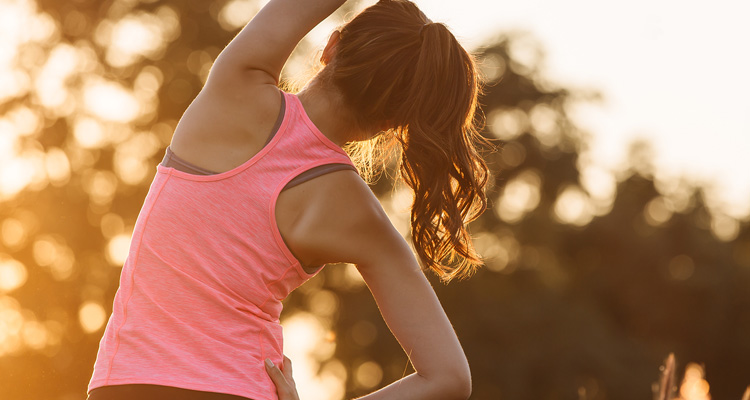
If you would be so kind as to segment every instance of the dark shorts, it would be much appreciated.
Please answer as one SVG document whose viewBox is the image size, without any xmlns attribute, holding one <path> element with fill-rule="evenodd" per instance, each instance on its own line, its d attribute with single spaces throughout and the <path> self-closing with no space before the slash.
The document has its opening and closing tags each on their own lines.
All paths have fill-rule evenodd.
<svg viewBox="0 0 750 400">
<path fill-rule="evenodd" d="M 116 385 L 104 386 L 93 389 L 86 400 L 169 400 L 173 399 L 178 400 L 253 400 L 248 398 L 229 394 L 190 390 L 181 388 L 166 386 L 147 384 L 127 384 L 123 385 Z"/>
</svg>

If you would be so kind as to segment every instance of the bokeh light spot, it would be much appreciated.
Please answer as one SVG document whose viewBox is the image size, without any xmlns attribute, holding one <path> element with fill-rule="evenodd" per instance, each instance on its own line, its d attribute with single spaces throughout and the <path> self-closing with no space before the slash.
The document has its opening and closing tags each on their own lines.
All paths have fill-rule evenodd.
<svg viewBox="0 0 750 400">
<path fill-rule="evenodd" d="M 395 186 L 389 201 L 384 204 L 384 208 L 392 224 L 403 237 L 407 237 L 410 231 L 410 214 L 409 209 L 413 200 L 413 192 L 405 185 L 400 183 Z"/>
<path fill-rule="evenodd" d="M 50 235 L 40 235 L 34 243 L 32 248 L 32 252 L 35 262 L 41 267 L 47 270 L 55 280 L 64 281 L 71 277 L 74 271 L 75 257 L 73 249 L 66 245 L 65 241 L 62 237 Z"/>
<path fill-rule="evenodd" d="M 509 141 L 515 139 L 528 129 L 529 125 L 528 115 L 521 109 L 516 108 L 514 109 L 506 109 L 494 110 L 490 112 L 487 118 L 488 126 L 491 132 L 500 140 Z"/>
<path fill-rule="evenodd" d="M 34 92 L 39 102 L 42 106 L 58 115 L 66 115 L 70 113 L 74 104 L 71 100 L 70 92 L 67 83 L 68 79 L 76 72 L 78 57 L 75 47 L 68 44 L 58 44 L 49 54 L 42 69 L 36 78 L 34 86 Z"/>
<path fill-rule="evenodd" d="M 6 113 L 7 117 L 14 126 L 16 134 L 22 136 L 28 136 L 38 131 L 42 124 L 42 120 L 39 115 L 27 107 L 18 107 Z"/>
<path fill-rule="evenodd" d="M 589 195 L 594 215 L 605 215 L 609 213 L 613 207 L 615 198 L 617 194 L 617 182 L 613 172 L 601 167 L 593 165 L 587 165 L 582 168 L 579 180 L 582 186 Z"/>
<path fill-rule="evenodd" d="M 20 336 L 24 321 L 24 317 L 21 311 L 21 307 L 17 300 L 9 296 L 0 296 L 0 355 L 16 353 L 22 349 L 22 344 Z"/>
<path fill-rule="evenodd" d="M 138 116 L 140 111 L 140 105 L 136 97 L 128 90 L 117 83 L 109 81 L 100 80 L 88 84 L 84 91 L 84 104 L 86 109 L 94 115 L 104 120 L 109 121 L 125 123 L 130 122 Z"/>
<path fill-rule="evenodd" d="M 678 255 L 671 259 L 668 265 L 668 271 L 671 278 L 675 280 L 682 281 L 689 279 L 693 274 L 695 270 L 694 262 L 690 256 L 682 254 L 684 255 Z"/>
<path fill-rule="evenodd" d="M 517 265 L 516 261 L 519 259 L 521 252 L 521 245 L 510 230 L 505 230 L 497 235 L 500 246 L 498 250 L 498 255 L 492 262 L 488 264 L 488 268 L 497 272 L 501 272 L 507 274 L 511 273 L 516 269 Z"/>
<path fill-rule="evenodd" d="M 231 0 L 225 4 L 223 8 L 220 11 L 218 17 L 218 22 L 223 29 L 227 31 L 233 31 L 244 26 L 259 10 L 261 5 L 258 1 L 236 0 Z"/>
<path fill-rule="evenodd" d="M 115 67 L 124 67 L 132 65 L 144 57 L 155 59 L 161 58 L 166 46 L 179 35 L 180 29 L 179 17 L 176 11 L 168 6 L 162 6 L 157 9 L 155 13 L 143 12 L 133 12 L 116 21 L 110 20 L 103 20 L 96 28 L 96 36 L 98 44 L 107 49 L 105 59 L 108 64 Z"/>
<path fill-rule="evenodd" d="M 486 82 L 490 83 L 499 80 L 505 73 L 507 66 L 505 59 L 501 56 L 494 53 L 490 53 L 481 59 L 478 63 L 479 68 Z"/>
<path fill-rule="evenodd" d="M 22 333 L 23 340 L 26 346 L 32 349 L 39 350 L 43 348 L 47 345 L 48 338 L 47 331 L 44 325 L 38 321 L 34 320 L 29 320 L 24 323 Z"/>
<path fill-rule="evenodd" d="M 540 67 L 543 61 L 543 55 L 541 47 L 537 39 L 531 33 L 517 32 L 519 33 L 515 39 L 509 43 L 508 49 L 511 69 L 519 75 L 527 75 L 534 71 L 534 69 Z"/>
<path fill-rule="evenodd" d="M 147 159 L 161 149 L 161 143 L 157 135 L 151 132 L 141 132 L 132 134 L 123 142 L 117 146 L 113 160 L 115 173 L 125 184 L 136 185 L 142 182 L 147 176 L 152 167 L 151 163 Z"/>
<path fill-rule="evenodd" d="M 504 221 L 510 223 L 516 223 L 523 219 L 526 214 L 534 210 L 539 205 L 540 197 L 541 177 L 537 171 L 529 169 L 521 172 L 507 183 L 502 192 L 498 203 L 495 209 L 498 216 Z"/>
<path fill-rule="evenodd" d="M 501 158 L 503 162 L 507 167 L 514 168 L 522 164 L 526 157 L 526 150 L 524 146 L 514 141 L 506 143 L 502 146 Z"/>
<path fill-rule="evenodd" d="M 160 35 L 158 28 L 146 23 L 135 16 L 128 16 L 115 24 L 112 28 L 112 33 L 111 44 L 108 49 L 107 58 L 108 63 L 113 66 L 120 67 L 129 65 L 138 60 L 138 57 L 152 52 L 159 47 Z"/>
<path fill-rule="evenodd" d="M 332 316 L 338 309 L 338 300 L 336 296 L 333 292 L 326 290 L 320 290 L 313 293 L 309 296 L 309 306 L 311 311 L 317 315 L 327 317 Z"/>
<path fill-rule="evenodd" d="M 689 363 L 686 368 L 684 378 L 679 391 L 680 395 L 683 400 L 710 400 L 711 398 L 709 394 L 709 383 L 704 379 L 705 375 L 703 368 L 699 365 L 694 363 Z"/>
<path fill-rule="evenodd" d="M 36 263 L 40 266 L 44 267 L 49 266 L 54 262 L 58 255 L 57 247 L 54 239 L 47 235 L 42 235 L 33 243 L 33 256 Z"/>
<path fill-rule="evenodd" d="M 0 227 L 0 235 L 4 244 L 9 248 L 13 249 L 18 247 L 24 243 L 27 237 L 27 232 L 22 222 L 15 218 L 6 218 Z"/>
<path fill-rule="evenodd" d="M 115 236 L 108 242 L 106 256 L 108 261 L 113 265 L 118 267 L 123 266 L 127 258 L 131 240 L 131 236 L 126 234 L 120 234 Z"/>
<path fill-rule="evenodd" d="M 114 237 L 119 234 L 123 233 L 124 229 L 124 222 L 121 216 L 117 214 L 113 213 L 108 213 L 101 217 L 100 226 L 101 230 L 104 237 L 110 239 Z"/>
<path fill-rule="evenodd" d="M 711 230 L 714 236 L 718 239 L 725 242 L 729 242 L 737 238 L 740 231 L 740 223 L 735 219 L 727 215 L 721 213 L 712 215 L 711 226 Z"/>
<path fill-rule="evenodd" d="M 554 216 L 560 222 L 577 226 L 583 226 L 589 223 L 593 217 L 593 210 L 589 198 L 585 192 L 580 189 L 580 187 L 571 185 L 565 188 L 559 196 L 554 205 Z"/>
<path fill-rule="evenodd" d="M 136 185 L 142 182 L 146 177 L 149 170 L 149 167 L 145 161 L 138 157 L 131 156 L 116 152 L 114 159 L 115 167 L 115 171 L 117 175 L 125 184 Z"/>
<path fill-rule="evenodd" d="M 374 324 L 366 320 L 360 320 L 353 325 L 350 331 L 351 336 L 355 343 L 360 346 L 364 347 L 368 346 L 374 342 L 377 337 L 377 330 Z"/>
<path fill-rule="evenodd" d="M 562 132 L 559 126 L 558 121 L 559 116 L 557 111 L 545 103 L 541 103 L 534 106 L 529 113 L 529 119 L 535 135 L 542 145 L 547 148 L 552 148 L 558 145 L 562 137 Z"/>
<path fill-rule="evenodd" d="M 8 199 L 13 197 L 30 184 L 33 180 L 35 173 L 35 166 L 31 159 L 20 158 L 0 159 L 0 200 Z"/>
<path fill-rule="evenodd" d="M 355 377 L 356 383 L 360 386 L 367 389 L 373 388 L 381 382 L 383 375 L 383 371 L 379 364 L 373 361 L 368 361 L 361 364 L 356 368 Z"/>
<path fill-rule="evenodd" d="M 84 189 L 89 195 L 93 202 L 100 205 L 107 204 L 114 198 L 118 184 L 117 178 L 113 172 L 106 170 L 89 170 L 82 178 Z"/>
<path fill-rule="evenodd" d="M 671 218 L 673 213 L 667 206 L 663 197 L 659 196 L 649 201 L 644 210 L 644 216 L 647 223 L 653 226 L 659 226 L 667 222 Z"/>
<path fill-rule="evenodd" d="M 107 140 L 102 124 L 95 119 L 84 117 L 76 120 L 73 127 L 72 134 L 78 145 L 86 149 L 97 148 L 104 146 L 106 144 Z"/>
<path fill-rule="evenodd" d="M 0 292 L 5 293 L 10 292 L 22 286 L 26 282 L 28 275 L 26 268 L 22 263 L 16 260 L 0 255 Z"/>
<path fill-rule="evenodd" d="M 106 313 L 102 305 L 96 302 L 89 301 L 84 303 L 79 310 L 79 322 L 83 330 L 87 333 L 92 333 L 97 331 L 103 327 L 106 320 Z"/>
<path fill-rule="evenodd" d="M 146 97 L 150 97 L 156 94 L 162 85 L 164 77 L 161 71 L 157 68 L 153 66 L 145 66 L 138 75 L 134 83 L 134 89 L 137 97 L 141 98 Z"/>
<path fill-rule="evenodd" d="M 510 260 L 508 251 L 502 244 L 497 235 L 489 232 L 482 232 L 473 237 L 473 242 L 477 251 L 481 255 L 486 267 L 491 270 L 496 272 L 500 272 L 507 266 Z"/>
<path fill-rule="evenodd" d="M 49 267 L 49 271 L 53 278 L 59 281 L 63 281 L 69 279 L 72 275 L 74 271 L 75 261 L 75 256 L 73 251 L 70 247 L 63 245 L 58 245 L 57 253 L 57 257 Z"/>
<path fill-rule="evenodd" d="M 68 158 L 64 151 L 59 148 L 49 148 L 46 154 L 45 165 L 48 178 L 51 183 L 56 186 L 60 186 L 64 185 L 69 181 L 71 170 Z"/>
</svg>

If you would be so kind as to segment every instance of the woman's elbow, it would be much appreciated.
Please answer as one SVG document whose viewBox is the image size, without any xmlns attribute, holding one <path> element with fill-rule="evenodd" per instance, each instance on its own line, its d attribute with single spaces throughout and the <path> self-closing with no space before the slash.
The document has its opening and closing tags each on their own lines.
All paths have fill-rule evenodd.
<svg viewBox="0 0 750 400">
<path fill-rule="evenodd" d="M 456 399 L 460 399 L 462 400 L 469 399 L 471 395 L 472 391 L 472 383 L 470 374 L 467 374 L 465 378 L 460 379 L 459 383 L 456 386 Z"/>
<path fill-rule="evenodd" d="M 446 375 L 442 380 L 443 391 L 446 399 L 450 399 L 463 400 L 467 399 L 471 396 L 472 388 L 472 383 L 470 371 L 467 364 L 465 368 L 455 371 L 449 375 Z"/>
</svg>

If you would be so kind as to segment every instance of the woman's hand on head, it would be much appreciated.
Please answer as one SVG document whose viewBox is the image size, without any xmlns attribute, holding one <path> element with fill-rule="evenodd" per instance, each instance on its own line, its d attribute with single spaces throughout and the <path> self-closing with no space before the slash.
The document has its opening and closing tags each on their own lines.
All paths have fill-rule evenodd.
<svg viewBox="0 0 750 400">
<path fill-rule="evenodd" d="M 272 363 L 270 359 L 266 359 L 264 365 L 265 363 L 266 370 L 276 387 L 279 400 L 299 400 L 299 396 L 297 392 L 295 383 L 292 376 L 292 369 L 291 360 L 284 355 L 283 360 L 282 370 Z"/>
</svg>

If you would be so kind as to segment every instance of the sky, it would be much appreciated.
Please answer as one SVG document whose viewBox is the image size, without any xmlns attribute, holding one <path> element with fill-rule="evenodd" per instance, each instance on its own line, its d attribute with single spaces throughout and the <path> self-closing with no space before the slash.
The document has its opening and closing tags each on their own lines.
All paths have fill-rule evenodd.
<svg viewBox="0 0 750 400">
<path fill-rule="evenodd" d="M 593 164 L 609 170 L 619 170 L 625 163 L 629 143 L 637 139 L 645 139 L 653 143 L 657 178 L 686 177 L 710 188 L 711 201 L 733 216 L 741 217 L 750 214 L 750 119 L 750 58 L 746 50 L 750 27 L 746 20 L 750 6 L 744 1 L 719 0 L 710 3 L 663 0 L 631 0 L 627 2 L 529 0 L 518 2 L 504 2 L 493 0 L 467 0 L 461 1 L 424 0 L 416 2 L 433 21 L 446 23 L 466 47 L 473 48 L 499 32 L 523 31 L 540 44 L 546 55 L 542 69 L 543 75 L 561 86 L 599 89 L 605 97 L 602 105 L 581 105 L 572 110 L 572 120 L 592 134 L 589 155 Z M 475 6 L 485 11 L 479 13 L 470 12 Z"/>
</svg>

